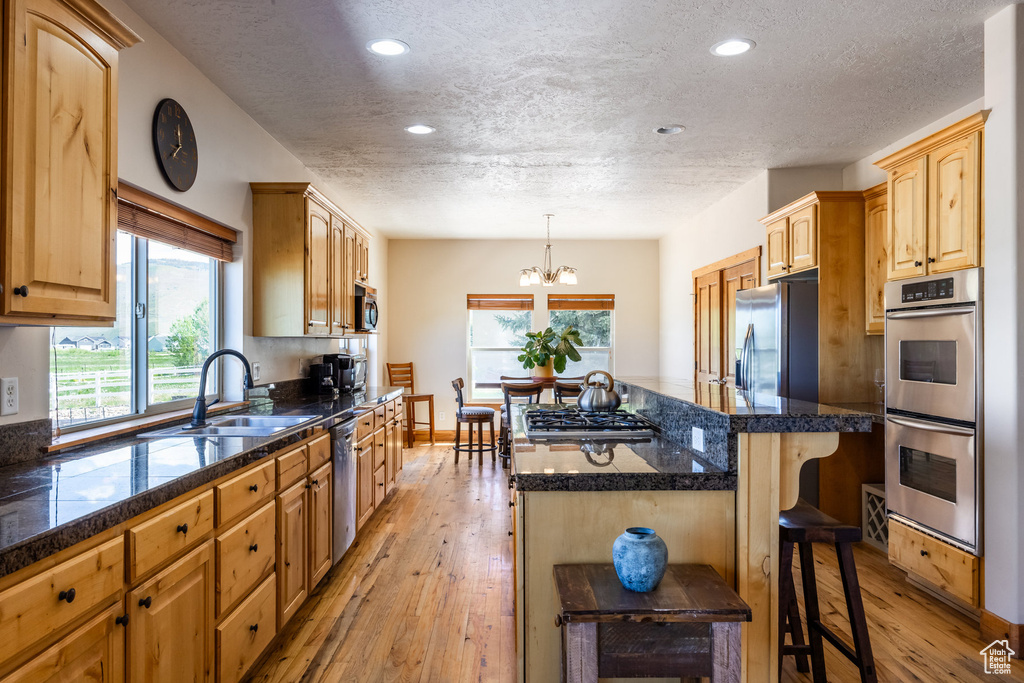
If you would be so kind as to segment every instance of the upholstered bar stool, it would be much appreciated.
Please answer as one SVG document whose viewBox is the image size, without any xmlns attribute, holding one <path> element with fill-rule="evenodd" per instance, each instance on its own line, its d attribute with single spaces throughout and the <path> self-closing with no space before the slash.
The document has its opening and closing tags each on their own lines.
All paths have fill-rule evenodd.
<svg viewBox="0 0 1024 683">
<path fill-rule="evenodd" d="M 780 514 L 779 658 L 780 674 L 783 657 L 789 655 L 796 656 L 797 670 L 803 672 L 808 671 L 807 658 L 809 654 L 813 683 L 827 683 L 822 639 L 826 640 L 857 666 L 862 683 L 875 683 L 877 678 L 851 544 L 861 540 L 861 528 L 854 526 L 844 525 L 801 499 L 795 507 Z M 813 550 L 815 542 L 835 545 L 854 644 L 850 647 L 822 623 L 819 612 Z M 794 544 L 799 546 L 808 636 L 808 643 L 804 644 L 793 574 Z M 784 644 L 787 631 L 792 635 L 792 645 Z"/>
<path fill-rule="evenodd" d="M 414 386 L 413 362 L 408 363 L 387 363 L 388 381 L 390 386 L 399 386 L 405 388 L 403 395 L 405 428 L 407 447 L 412 448 L 414 444 L 414 431 L 424 431 L 418 427 L 428 428 L 430 443 L 434 444 L 434 417 L 433 394 L 416 394 Z M 427 403 L 428 421 L 417 422 L 415 416 L 415 409 L 416 403 Z"/>
<path fill-rule="evenodd" d="M 492 461 L 496 460 L 495 453 L 497 449 L 495 442 L 494 420 L 495 412 L 492 408 L 480 406 L 465 406 L 462 391 L 465 383 L 461 377 L 451 382 L 455 390 L 458 407 L 456 413 L 456 435 L 454 448 L 455 454 L 455 463 L 458 463 L 460 453 L 468 453 L 471 457 L 475 451 L 478 455 L 479 464 L 482 465 L 483 452 L 490 451 L 492 455 Z M 469 432 L 467 445 L 461 445 L 461 427 L 464 423 L 468 425 Z M 483 424 L 488 424 L 490 431 L 490 446 L 485 446 L 483 440 Z M 478 425 L 478 434 L 477 441 L 474 448 L 473 431 L 473 425 Z"/>
</svg>

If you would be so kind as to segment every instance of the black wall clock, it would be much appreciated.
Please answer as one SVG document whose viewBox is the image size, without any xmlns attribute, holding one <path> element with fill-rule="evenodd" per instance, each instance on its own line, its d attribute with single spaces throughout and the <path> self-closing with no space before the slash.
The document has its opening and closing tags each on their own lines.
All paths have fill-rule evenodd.
<svg viewBox="0 0 1024 683">
<path fill-rule="evenodd" d="M 153 129 L 154 148 L 160 168 L 168 182 L 176 189 L 183 192 L 188 190 L 195 182 L 198 168 L 198 150 L 194 131 L 188 116 L 180 104 L 172 99 L 164 99 L 159 104 L 154 114 Z"/>
</svg>

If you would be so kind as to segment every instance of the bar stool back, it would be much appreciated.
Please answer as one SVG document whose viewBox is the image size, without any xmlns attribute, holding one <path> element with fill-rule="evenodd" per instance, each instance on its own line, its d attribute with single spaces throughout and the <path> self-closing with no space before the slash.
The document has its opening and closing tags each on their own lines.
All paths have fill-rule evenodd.
<svg viewBox="0 0 1024 683">
<path fill-rule="evenodd" d="M 555 403 L 563 404 L 568 402 L 567 399 L 573 399 L 574 403 L 582 391 L 582 377 L 580 378 L 567 378 L 558 380 L 554 383 L 553 390 L 553 395 Z M 578 379 L 578 381 L 568 381 L 572 379 Z"/>
<path fill-rule="evenodd" d="M 424 431 L 417 428 L 421 426 L 429 430 L 430 443 L 434 444 L 434 421 L 433 394 L 416 394 L 414 386 L 414 377 L 413 362 L 406 363 L 387 363 L 388 383 L 392 386 L 401 386 L 406 390 L 403 394 L 405 431 L 407 447 L 412 448 L 414 444 L 414 431 Z M 415 409 L 417 403 L 427 403 L 428 420 L 416 422 Z"/>
<path fill-rule="evenodd" d="M 508 467 L 511 450 L 511 434 L 510 423 L 511 407 L 516 398 L 525 398 L 525 404 L 538 404 L 545 385 L 541 382 L 526 383 L 518 382 L 514 383 L 502 382 L 501 387 L 504 399 L 501 409 L 499 445 L 499 456 L 503 461 L 503 467 Z"/>
<path fill-rule="evenodd" d="M 451 382 L 456 393 L 457 407 L 456 416 L 455 463 L 458 464 L 459 454 L 464 452 L 470 454 L 470 459 L 474 452 L 478 453 L 479 464 L 482 465 L 483 451 L 490 451 L 492 455 L 492 461 L 496 460 L 495 453 L 497 449 L 495 444 L 494 417 L 495 412 L 492 408 L 480 406 L 465 406 L 463 396 L 464 381 L 461 377 Z M 461 444 L 461 426 L 464 422 L 469 428 L 468 442 L 465 446 Z M 484 446 L 482 429 L 484 424 L 488 424 L 490 431 L 490 446 Z M 474 449 L 473 430 L 473 424 L 478 425 L 478 440 Z"/>
</svg>

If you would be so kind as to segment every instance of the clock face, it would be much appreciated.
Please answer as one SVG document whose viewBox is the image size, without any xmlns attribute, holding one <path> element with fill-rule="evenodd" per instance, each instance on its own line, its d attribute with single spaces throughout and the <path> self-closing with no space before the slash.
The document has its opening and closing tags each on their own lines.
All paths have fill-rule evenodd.
<svg viewBox="0 0 1024 683">
<path fill-rule="evenodd" d="M 194 131 L 189 118 L 180 104 L 171 99 L 164 99 L 158 106 L 154 115 L 153 130 L 154 148 L 160 168 L 168 182 L 176 189 L 183 192 L 189 189 L 195 181 L 198 168 L 198 151 Z"/>
</svg>

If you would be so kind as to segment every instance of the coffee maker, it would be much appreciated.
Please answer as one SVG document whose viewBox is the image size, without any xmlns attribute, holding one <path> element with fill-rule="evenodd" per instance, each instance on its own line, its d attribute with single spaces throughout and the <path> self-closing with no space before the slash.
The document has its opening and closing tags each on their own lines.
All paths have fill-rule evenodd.
<svg viewBox="0 0 1024 683">
<path fill-rule="evenodd" d="M 333 368 L 334 383 L 341 393 L 355 393 L 365 390 L 366 385 L 367 359 L 365 354 L 334 353 L 323 355 L 323 362 Z"/>
<path fill-rule="evenodd" d="M 337 393 L 337 388 L 335 384 L 334 369 L 330 363 L 314 363 L 309 366 L 309 393 L 317 395 L 333 395 Z"/>
</svg>

